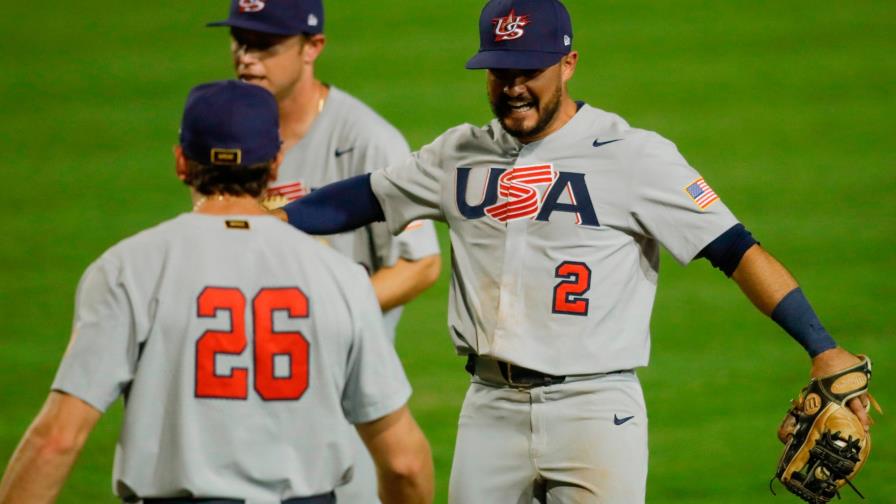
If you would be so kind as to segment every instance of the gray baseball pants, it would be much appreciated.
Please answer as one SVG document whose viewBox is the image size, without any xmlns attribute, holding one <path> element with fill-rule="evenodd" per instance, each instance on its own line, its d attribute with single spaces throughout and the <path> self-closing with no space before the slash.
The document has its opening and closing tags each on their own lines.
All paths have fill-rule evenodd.
<svg viewBox="0 0 896 504">
<path fill-rule="evenodd" d="M 461 411 L 449 489 L 449 504 L 568 504 L 577 503 L 641 504 L 645 499 L 648 454 L 646 409 L 640 384 L 635 373 L 630 372 L 583 378 L 570 377 L 565 383 L 529 388 L 513 388 L 478 373 L 473 376 Z"/>
</svg>

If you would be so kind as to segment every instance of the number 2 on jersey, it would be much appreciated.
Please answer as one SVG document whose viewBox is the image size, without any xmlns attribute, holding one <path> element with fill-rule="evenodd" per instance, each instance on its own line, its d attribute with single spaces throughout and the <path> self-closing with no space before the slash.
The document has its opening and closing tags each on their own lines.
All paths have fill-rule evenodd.
<svg viewBox="0 0 896 504">
<path fill-rule="evenodd" d="M 308 314 L 308 299 L 299 288 L 264 288 L 259 291 L 252 303 L 252 313 L 254 333 L 253 349 L 254 389 L 263 400 L 298 400 L 308 387 L 308 343 L 301 332 L 278 332 L 273 330 L 273 314 L 277 311 L 286 311 L 289 318 L 306 318 Z M 196 343 L 195 397 L 245 400 L 248 395 L 248 369 L 233 367 L 228 375 L 218 375 L 215 368 L 218 355 L 241 355 L 247 346 L 245 324 L 246 298 L 239 289 L 222 287 L 206 287 L 197 299 L 197 315 L 201 318 L 216 317 L 219 311 L 226 311 L 230 313 L 231 327 L 227 330 L 206 330 Z M 278 356 L 287 357 L 289 364 L 288 376 L 276 376 L 274 359 Z"/>
<path fill-rule="evenodd" d="M 555 268 L 555 278 L 563 279 L 554 287 L 552 313 L 584 316 L 588 316 L 589 299 L 583 296 L 590 290 L 591 271 L 586 263 L 574 261 L 564 261 Z"/>
</svg>

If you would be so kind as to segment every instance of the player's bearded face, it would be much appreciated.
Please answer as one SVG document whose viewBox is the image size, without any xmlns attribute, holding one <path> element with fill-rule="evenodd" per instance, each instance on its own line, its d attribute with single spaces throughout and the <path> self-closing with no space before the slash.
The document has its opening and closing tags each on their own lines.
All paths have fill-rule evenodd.
<svg viewBox="0 0 896 504">
<path fill-rule="evenodd" d="M 488 89 L 490 104 L 493 112 L 507 132 L 522 141 L 530 141 L 538 138 L 552 122 L 556 116 L 561 102 L 563 87 L 559 64 L 546 69 L 536 70 L 488 70 Z"/>
</svg>

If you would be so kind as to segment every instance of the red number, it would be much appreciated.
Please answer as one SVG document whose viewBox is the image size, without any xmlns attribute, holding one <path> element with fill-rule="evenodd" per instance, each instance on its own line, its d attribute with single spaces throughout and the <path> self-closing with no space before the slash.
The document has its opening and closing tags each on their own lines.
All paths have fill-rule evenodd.
<svg viewBox="0 0 896 504">
<path fill-rule="evenodd" d="M 240 290 L 232 288 L 206 287 L 198 298 L 198 316 L 203 318 L 208 317 L 215 317 L 218 311 L 229 311 L 231 327 L 228 331 L 207 330 L 196 342 L 196 367 L 195 396 L 200 397 L 231 399 L 247 399 L 247 370 L 243 368 L 233 368 L 229 375 L 217 375 L 215 368 L 216 354 L 240 354 L 246 349 L 245 321 L 245 299 Z"/>
<path fill-rule="evenodd" d="M 590 290 L 591 270 L 584 262 L 566 261 L 557 266 L 554 277 L 563 279 L 554 287 L 552 313 L 588 316 L 589 299 L 583 296 Z"/>
<path fill-rule="evenodd" d="M 284 288 L 280 289 L 262 289 L 252 302 L 255 321 L 254 342 L 255 390 L 264 400 L 298 400 L 308 387 L 308 343 L 301 332 L 274 332 L 273 327 L 273 312 L 280 310 L 286 310 L 290 318 L 304 318 L 308 316 L 308 300 L 302 291 L 296 288 Z M 289 375 L 285 377 L 275 377 L 275 359 L 277 355 L 287 356 L 289 364 Z"/>
<path fill-rule="evenodd" d="M 255 391 L 265 400 L 298 400 L 308 387 L 308 371 L 309 343 L 300 332 L 276 332 L 272 324 L 275 311 L 286 311 L 290 318 L 304 318 L 308 316 L 308 299 L 299 288 L 266 288 L 260 290 L 253 301 L 254 335 L 253 349 Z M 198 316 L 202 318 L 216 317 L 219 311 L 227 311 L 230 316 L 230 329 L 226 331 L 207 330 L 196 342 L 195 396 L 201 398 L 246 399 L 248 395 L 248 369 L 233 367 L 228 375 L 219 375 L 216 371 L 216 357 L 220 354 L 240 355 L 245 351 L 247 344 L 245 328 L 246 299 L 242 292 L 237 288 L 207 287 L 198 297 Z M 275 375 L 276 356 L 285 356 L 289 364 L 289 374 L 281 378 Z"/>
</svg>

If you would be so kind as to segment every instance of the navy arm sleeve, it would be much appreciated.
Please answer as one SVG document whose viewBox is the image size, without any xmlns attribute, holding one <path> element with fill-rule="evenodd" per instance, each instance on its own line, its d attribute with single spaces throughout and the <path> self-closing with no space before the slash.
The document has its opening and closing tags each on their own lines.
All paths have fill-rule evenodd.
<svg viewBox="0 0 896 504">
<path fill-rule="evenodd" d="M 291 225 L 309 234 L 324 235 L 334 234 L 355 229 L 374 222 L 385 220 L 384 213 L 372 189 L 370 182 L 370 174 L 364 174 L 333 183 L 316 190 L 304 197 L 290 203 L 283 207 Z"/>
<path fill-rule="evenodd" d="M 774 309 L 770 317 L 805 348 L 811 358 L 829 349 L 836 347 L 836 342 L 825 329 L 800 288 L 798 286 L 785 296 Z"/>
<path fill-rule="evenodd" d="M 700 251 L 697 257 L 706 257 L 714 267 L 720 269 L 726 276 L 731 277 L 747 250 L 758 243 L 743 224 L 738 223 L 727 230 Z"/>
<path fill-rule="evenodd" d="M 799 343 L 813 357 L 824 351 L 835 347 L 836 343 L 823 326 L 800 288 L 797 287 L 785 296 L 772 311 L 770 317 Z M 721 270 L 729 277 L 734 273 L 747 250 L 758 243 L 742 224 L 737 224 L 726 231 L 703 249 L 697 256 L 707 258 L 713 266 Z"/>
</svg>

